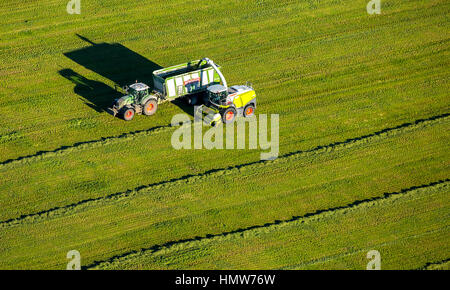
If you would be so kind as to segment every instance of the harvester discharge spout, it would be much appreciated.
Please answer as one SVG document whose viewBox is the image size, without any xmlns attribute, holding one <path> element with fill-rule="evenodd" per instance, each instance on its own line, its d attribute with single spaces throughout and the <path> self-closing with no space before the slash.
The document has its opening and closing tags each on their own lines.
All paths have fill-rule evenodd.
<svg viewBox="0 0 450 290">
<path fill-rule="evenodd" d="M 227 83 L 225 78 L 222 73 L 218 68 L 216 64 L 211 60 L 208 58 L 202 58 L 204 59 L 200 60 L 199 65 L 204 61 L 209 65 L 216 71 L 220 78 L 224 87 L 227 89 L 228 89 Z"/>
</svg>

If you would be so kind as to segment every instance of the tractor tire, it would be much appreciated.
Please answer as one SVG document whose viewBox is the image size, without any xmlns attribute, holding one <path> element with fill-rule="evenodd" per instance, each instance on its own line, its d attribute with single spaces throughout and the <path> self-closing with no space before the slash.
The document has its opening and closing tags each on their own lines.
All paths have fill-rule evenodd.
<svg viewBox="0 0 450 290">
<path fill-rule="evenodd" d="M 231 123 L 235 120 L 236 116 L 236 109 L 234 107 L 230 107 L 223 111 L 222 115 L 222 119 L 223 123 L 228 124 L 226 123 Z"/>
<path fill-rule="evenodd" d="M 252 117 L 255 113 L 255 106 L 253 104 L 249 104 L 245 106 L 243 113 L 244 117 Z"/>
<path fill-rule="evenodd" d="M 126 121 L 130 121 L 134 118 L 135 114 L 135 110 L 132 108 L 125 108 L 123 109 L 122 110 L 122 115 L 121 113 L 122 118 Z"/>
<path fill-rule="evenodd" d="M 155 114 L 157 110 L 157 105 L 158 107 L 157 101 L 154 99 L 150 99 L 144 104 L 143 111 L 144 115 L 150 116 L 151 115 Z"/>
</svg>

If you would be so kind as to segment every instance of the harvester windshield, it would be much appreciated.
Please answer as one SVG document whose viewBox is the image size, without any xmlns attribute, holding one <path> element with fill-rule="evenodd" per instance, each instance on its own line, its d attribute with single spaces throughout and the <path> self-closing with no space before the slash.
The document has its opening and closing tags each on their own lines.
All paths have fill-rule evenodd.
<svg viewBox="0 0 450 290">
<path fill-rule="evenodd" d="M 221 104 L 225 102 L 228 95 L 227 88 L 221 85 L 214 85 L 208 88 L 208 97 L 211 103 L 217 104 Z"/>
</svg>

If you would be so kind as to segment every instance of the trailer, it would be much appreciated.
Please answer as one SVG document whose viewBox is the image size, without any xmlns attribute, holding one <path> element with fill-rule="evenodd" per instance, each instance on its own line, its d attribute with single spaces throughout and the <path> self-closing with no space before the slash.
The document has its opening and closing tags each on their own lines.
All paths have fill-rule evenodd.
<svg viewBox="0 0 450 290">
<path fill-rule="evenodd" d="M 219 73 L 221 71 L 216 71 L 213 65 L 204 60 L 196 60 L 189 62 L 161 69 L 153 72 L 153 77 L 154 87 L 164 98 L 164 100 L 172 100 L 181 97 L 186 97 L 190 98 L 195 97 L 198 93 L 205 92 L 208 87 L 215 84 L 219 84 L 221 80 Z M 195 104 L 197 100 L 192 100 L 191 104 Z M 215 65 L 218 70 L 221 66 Z"/>
</svg>

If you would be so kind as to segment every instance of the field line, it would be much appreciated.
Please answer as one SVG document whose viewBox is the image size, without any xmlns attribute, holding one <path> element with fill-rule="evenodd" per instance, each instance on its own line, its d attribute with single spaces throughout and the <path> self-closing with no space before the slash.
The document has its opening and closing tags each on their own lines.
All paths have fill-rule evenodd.
<svg viewBox="0 0 450 290">
<path fill-rule="evenodd" d="M 34 213 L 26 214 L 0 222 L 0 228 L 9 227 L 26 223 L 34 223 L 51 218 L 70 215 L 96 205 L 119 201 L 128 198 L 141 194 L 147 193 L 153 190 L 159 190 L 181 184 L 189 184 L 200 180 L 238 173 L 242 170 L 256 169 L 275 163 L 285 163 L 316 154 L 321 154 L 353 147 L 357 145 L 364 144 L 375 141 L 379 139 L 398 135 L 404 133 L 436 124 L 450 119 L 450 114 L 445 114 L 425 119 L 420 119 L 410 123 L 405 123 L 396 127 L 388 128 L 366 135 L 329 144 L 325 146 L 318 146 L 312 149 L 304 151 L 301 150 L 285 154 L 274 160 L 261 160 L 229 167 L 209 170 L 195 175 L 190 174 L 168 180 L 146 185 L 142 185 L 130 190 L 115 193 L 100 197 L 83 200 L 71 204 L 53 208 Z"/>
<path fill-rule="evenodd" d="M 53 150 L 43 151 L 39 151 L 33 154 L 19 157 L 14 159 L 10 159 L 0 162 L 0 168 L 9 167 L 21 164 L 27 164 L 31 162 L 53 157 L 58 156 L 62 156 L 72 152 L 87 149 L 97 148 L 109 144 L 124 142 L 140 137 L 147 136 L 168 130 L 172 130 L 173 126 L 169 124 L 154 127 L 147 129 L 124 133 L 120 135 L 105 137 L 99 139 L 74 143 L 73 145 L 65 145 Z M 286 157 L 290 155 L 315 151 L 324 148 L 329 148 L 344 144 L 351 144 L 363 139 L 368 139 L 371 137 L 375 137 L 398 129 L 405 128 L 420 124 L 424 125 L 432 121 L 437 121 L 443 119 L 447 119 L 450 115 L 450 113 L 445 113 L 440 115 L 434 116 L 424 119 L 420 119 L 410 123 L 405 123 L 398 126 L 384 129 L 371 134 L 349 139 L 323 146 L 319 146 L 310 150 L 304 151 L 298 151 L 289 153 L 281 157 Z"/>
<path fill-rule="evenodd" d="M 419 186 L 415 186 L 395 192 L 385 193 L 380 196 L 368 199 L 358 200 L 346 205 L 320 210 L 300 216 L 295 216 L 289 219 L 281 221 L 278 220 L 273 222 L 217 234 L 194 238 L 168 242 L 162 245 L 157 245 L 138 251 L 133 251 L 112 257 L 104 261 L 95 262 L 84 267 L 85 269 L 106 267 L 112 263 L 116 264 L 126 260 L 148 255 L 161 254 L 202 245 L 212 242 L 219 242 L 224 239 L 235 238 L 244 238 L 255 233 L 272 231 L 282 227 L 297 224 L 319 221 L 324 218 L 357 210 L 361 208 L 366 208 L 379 205 L 384 203 L 393 202 L 409 197 L 426 194 L 431 190 L 447 190 L 450 185 L 450 179 L 446 179 Z M 306 263 L 304 265 L 323 261 L 324 258 Z M 340 256 L 350 255 L 351 253 L 337 255 Z M 331 259 L 335 256 L 332 256 L 328 259 Z"/>
<path fill-rule="evenodd" d="M 153 127 L 148 129 L 124 133 L 120 135 L 105 137 L 99 139 L 87 141 L 78 142 L 72 145 L 62 146 L 56 149 L 47 151 L 40 151 L 30 155 L 19 157 L 14 159 L 10 159 L 0 162 L 0 168 L 20 164 L 28 163 L 46 158 L 64 155 L 71 152 L 86 149 L 96 148 L 105 145 L 113 143 L 125 142 L 138 137 L 147 136 L 161 132 L 172 128 L 171 124 Z"/>
<path fill-rule="evenodd" d="M 430 262 L 425 264 L 424 266 L 417 269 L 415 270 L 433 270 L 438 269 L 443 266 L 446 266 L 450 268 L 450 258 L 449 258 L 436 262 Z"/>
<path fill-rule="evenodd" d="M 343 258 L 355 255 L 355 254 L 366 253 L 371 250 L 375 248 L 379 248 L 390 245 L 398 243 L 399 241 L 403 241 L 411 239 L 423 237 L 428 235 L 437 233 L 450 228 L 450 226 L 445 226 L 445 227 L 423 232 L 424 233 L 416 234 L 412 235 L 390 241 L 377 244 L 374 244 L 369 247 L 364 248 L 334 255 L 332 255 L 312 260 L 298 264 L 286 266 L 285 267 L 277 268 L 277 270 L 296 270 L 302 267 L 308 266 L 320 263 L 325 263 L 336 259 Z"/>
</svg>

